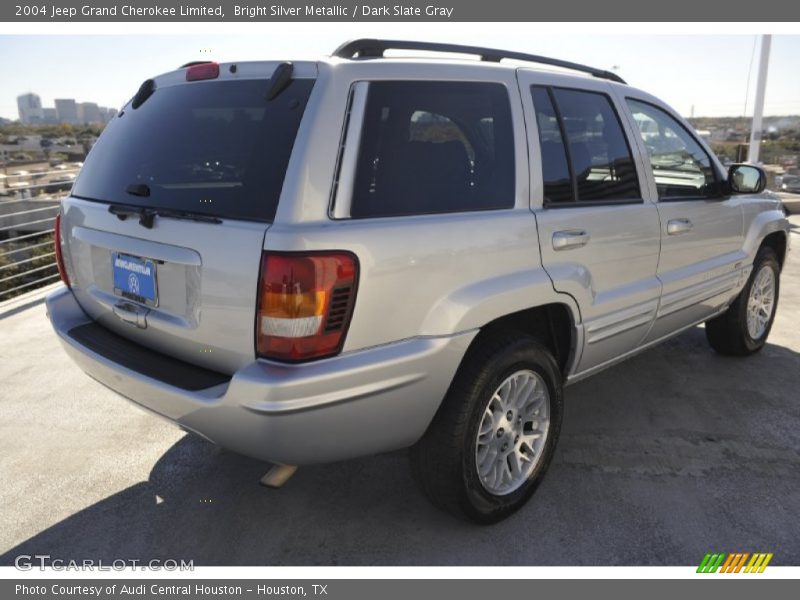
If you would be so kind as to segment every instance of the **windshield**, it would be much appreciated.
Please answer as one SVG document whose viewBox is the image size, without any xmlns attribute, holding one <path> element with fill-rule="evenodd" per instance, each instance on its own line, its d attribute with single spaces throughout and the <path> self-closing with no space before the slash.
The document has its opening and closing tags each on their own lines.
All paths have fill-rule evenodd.
<svg viewBox="0 0 800 600">
<path fill-rule="evenodd" d="M 158 89 L 136 109 L 127 106 L 107 127 L 91 151 L 73 189 L 73 195 L 92 200 L 154 208 L 163 208 L 237 219 L 273 221 L 285 173 L 296 135 L 314 80 L 294 79 L 279 96 L 267 102 L 268 79 L 260 80 L 213 81 L 182 84 Z"/>
</svg>

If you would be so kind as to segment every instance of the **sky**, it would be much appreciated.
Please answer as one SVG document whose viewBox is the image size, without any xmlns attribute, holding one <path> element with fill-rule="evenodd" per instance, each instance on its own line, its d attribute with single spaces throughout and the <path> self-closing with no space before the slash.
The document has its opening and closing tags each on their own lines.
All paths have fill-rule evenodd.
<svg viewBox="0 0 800 600">
<path fill-rule="evenodd" d="M 484 24 L 478 29 L 454 25 L 434 30 L 396 24 L 358 24 L 338 23 L 322 28 L 290 23 L 265 33 L 157 35 L 0 35 L 0 117 L 18 119 L 16 96 L 30 91 L 41 95 L 43 106 L 53 106 L 53 98 L 69 98 L 117 108 L 133 95 L 143 80 L 193 60 L 237 61 L 267 59 L 313 59 L 329 53 L 342 42 L 359 36 L 415 39 L 495 47 L 549 56 L 615 71 L 630 84 L 654 94 L 686 116 L 751 116 L 758 62 L 758 35 L 648 35 L 526 34 L 524 25 Z M 765 115 L 800 114 L 800 35 L 773 35 L 765 104 Z"/>
</svg>

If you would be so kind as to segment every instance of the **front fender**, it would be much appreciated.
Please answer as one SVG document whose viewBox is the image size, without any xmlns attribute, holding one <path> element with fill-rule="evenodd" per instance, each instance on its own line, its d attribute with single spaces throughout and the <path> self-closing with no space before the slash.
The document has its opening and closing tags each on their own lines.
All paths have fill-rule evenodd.
<svg viewBox="0 0 800 600">
<path fill-rule="evenodd" d="M 780 231 L 786 236 L 787 252 L 789 247 L 789 235 L 790 225 L 780 205 L 780 201 L 767 196 L 767 198 L 762 198 L 757 202 L 748 203 L 744 204 L 745 218 L 745 231 L 743 249 L 752 263 L 764 238 L 773 233 Z"/>
</svg>

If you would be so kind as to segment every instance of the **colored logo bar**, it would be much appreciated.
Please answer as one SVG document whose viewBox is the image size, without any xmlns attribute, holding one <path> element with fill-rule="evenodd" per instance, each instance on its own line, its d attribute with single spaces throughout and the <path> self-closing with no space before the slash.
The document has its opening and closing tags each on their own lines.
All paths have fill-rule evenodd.
<svg viewBox="0 0 800 600">
<path fill-rule="evenodd" d="M 773 553 L 706 553 L 696 572 L 701 573 L 715 573 L 719 571 L 721 573 L 763 573 L 773 556 Z"/>
</svg>

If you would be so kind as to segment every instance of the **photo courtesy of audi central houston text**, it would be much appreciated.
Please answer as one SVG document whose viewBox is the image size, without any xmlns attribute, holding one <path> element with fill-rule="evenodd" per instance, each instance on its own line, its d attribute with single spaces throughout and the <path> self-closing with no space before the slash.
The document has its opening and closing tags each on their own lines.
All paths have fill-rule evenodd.
<svg viewBox="0 0 800 600">
<path fill-rule="evenodd" d="M 387 35 L 349 36 L 329 30 L 308 49 L 292 51 L 304 36 L 276 36 L 260 49 L 260 36 L 0 36 L 0 54 L 14 62 L 48 61 L 0 99 L 0 131 L 0 348 L 3 505 L 0 565 L 39 553 L 66 560 L 185 559 L 200 565 L 294 564 L 627 565 L 746 565 L 739 553 L 762 557 L 753 567 L 800 564 L 800 404 L 800 269 L 792 252 L 800 226 L 800 83 L 790 65 L 800 53 L 800 36 L 671 36 L 635 57 L 646 36 L 588 36 L 544 37 L 532 42 L 491 27 L 486 36 Z M 723 47 L 746 60 L 690 56 L 697 49 Z M 80 66 L 46 75 L 81 52 Z M 504 549 L 499 541 L 525 535 Z M 670 47 L 676 60 L 659 61 Z"/>
</svg>

